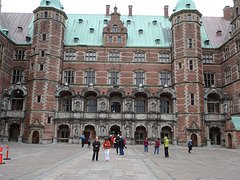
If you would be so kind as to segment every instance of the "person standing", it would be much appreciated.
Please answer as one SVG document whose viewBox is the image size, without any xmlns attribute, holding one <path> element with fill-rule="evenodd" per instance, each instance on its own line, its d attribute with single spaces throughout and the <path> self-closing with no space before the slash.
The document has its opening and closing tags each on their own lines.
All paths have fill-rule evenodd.
<svg viewBox="0 0 240 180">
<path fill-rule="evenodd" d="M 98 161 L 98 155 L 100 148 L 101 145 L 98 139 L 98 137 L 96 137 L 95 140 L 92 145 L 93 147 L 93 155 L 92 160 L 93 162 L 96 154 L 96 161 Z"/>
<path fill-rule="evenodd" d="M 123 146 L 124 148 L 124 141 L 122 137 L 123 136 L 120 136 L 119 143 L 120 155 L 124 155 Z"/>
<path fill-rule="evenodd" d="M 159 154 L 159 150 L 160 142 L 160 138 L 157 138 L 155 141 L 155 148 L 154 153 L 155 155 L 157 151 L 157 154 Z"/>
<path fill-rule="evenodd" d="M 111 144 L 108 137 L 105 137 L 104 144 L 103 142 L 103 147 L 105 151 L 106 162 L 107 161 L 108 163 L 110 158 L 109 156 L 109 152 L 111 147 Z"/>
<path fill-rule="evenodd" d="M 116 152 L 118 155 L 119 143 L 119 139 L 120 139 L 119 135 L 118 135 L 115 140 L 116 142 Z"/>
<path fill-rule="evenodd" d="M 144 152 L 148 152 L 148 142 L 147 137 L 144 141 Z"/>
<path fill-rule="evenodd" d="M 89 134 L 88 141 L 88 148 L 90 148 L 91 140 L 91 136 Z"/>
<path fill-rule="evenodd" d="M 81 136 L 82 147 L 83 149 L 84 145 L 85 138 L 84 134 Z"/>
<path fill-rule="evenodd" d="M 188 152 L 191 153 L 192 147 L 192 142 L 191 138 L 188 142 L 187 147 L 188 145 Z"/>
<path fill-rule="evenodd" d="M 164 143 L 164 147 L 165 157 L 169 157 L 168 149 L 169 145 L 169 141 L 167 137 L 168 136 L 165 136 L 162 141 Z"/>
</svg>

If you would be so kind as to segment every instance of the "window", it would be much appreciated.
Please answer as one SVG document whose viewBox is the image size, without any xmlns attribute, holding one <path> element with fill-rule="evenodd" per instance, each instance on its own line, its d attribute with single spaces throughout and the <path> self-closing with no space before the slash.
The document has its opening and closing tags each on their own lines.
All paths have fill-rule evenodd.
<svg viewBox="0 0 240 180">
<path fill-rule="evenodd" d="M 44 12 L 44 17 L 47 18 L 48 16 L 48 12 Z"/>
<path fill-rule="evenodd" d="M 194 94 L 190 94 L 191 98 L 191 105 L 194 105 Z"/>
<path fill-rule="evenodd" d="M 145 52 L 141 51 L 137 52 L 135 52 L 134 57 L 134 62 L 145 62 Z"/>
<path fill-rule="evenodd" d="M 187 19 L 189 21 L 191 21 L 191 14 L 188 14 Z"/>
<path fill-rule="evenodd" d="M 155 19 L 153 22 L 153 25 L 157 25 L 157 21 Z"/>
<path fill-rule="evenodd" d="M 58 22 L 59 18 L 59 14 L 56 14 L 55 16 L 55 20 L 57 20 Z"/>
<path fill-rule="evenodd" d="M 189 8 L 190 8 L 190 4 L 186 4 L 186 7 Z"/>
<path fill-rule="evenodd" d="M 110 51 L 109 54 L 109 61 L 119 61 L 120 59 L 120 53 L 117 51 Z"/>
<path fill-rule="evenodd" d="M 95 72 L 91 70 L 87 71 L 85 71 L 85 84 L 91 84 L 89 83 L 95 84 Z"/>
<path fill-rule="evenodd" d="M 0 42 L 0 61 L 3 60 L 4 47 Z"/>
<path fill-rule="evenodd" d="M 240 40 L 239 38 L 236 42 L 236 47 L 238 53 L 240 50 Z"/>
<path fill-rule="evenodd" d="M 238 11 L 238 7 L 236 7 L 236 15 L 237 17 L 239 12 Z"/>
<path fill-rule="evenodd" d="M 207 107 L 209 115 L 210 114 L 214 114 L 219 113 L 219 103 L 207 103 Z"/>
<path fill-rule="evenodd" d="M 228 59 L 230 56 L 230 54 L 229 47 L 226 47 L 224 53 L 224 60 Z"/>
<path fill-rule="evenodd" d="M 121 36 L 118 36 L 118 43 L 121 43 Z"/>
<path fill-rule="evenodd" d="M 180 70 L 182 67 L 182 63 L 179 63 L 178 65 Z"/>
<path fill-rule="evenodd" d="M 229 84 L 231 81 L 231 68 L 227 68 L 225 71 L 225 84 Z"/>
<path fill-rule="evenodd" d="M 49 5 L 50 3 L 50 1 L 46 1 L 46 5 Z"/>
<path fill-rule="evenodd" d="M 83 22 L 83 19 L 79 19 L 78 22 L 80 24 L 84 23 Z"/>
<path fill-rule="evenodd" d="M 145 83 L 145 72 L 135 72 L 134 75 L 134 84 L 136 85 L 140 85 L 140 84 L 144 85 Z"/>
<path fill-rule="evenodd" d="M 15 50 L 15 54 L 14 59 L 17 60 L 24 60 L 25 58 L 25 50 Z"/>
<path fill-rule="evenodd" d="M 51 117 L 48 117 L 48 122 L 47 120 L 48 124 L 51 124 Z"/>
<path fill-rule="evenodd" d="M 131 20 L 127 20 L 127 25 L 130 25 L 131 24 Z"/>
<path fill-rule="evenodd" d="M 73 84 L 74 84 L 75 73 L 76 72 L 71 70 L 68 70 L 64 71 L 64 83 Z"/>
<path fill-rule="evenodd" d="M 42 34 L 42 41 L 46 41 L 46 34 Z"/>
<path fill-rule="evenodd" d="M 41 57 L 44 57 L 45 55 L 45 51 L 41 51 Z"/>
<path fill-rule="evenodd" d="M 192 39 L 190 39 L 188 40 L 189 48 L 192 48 Z"/>
<path fill-rule="evenodd" d="M 160 75 L 160 85 L 162 86 L 166 85 L 170 85 L 170 73 L 168 72 L 162 72 L 158 75 Z"/>
<path fill-rule="evenodd" d="M 23 80 L 23 70 L 19 69 L 15 69 L 14 71 L 13 69 L 12 83 L 22 82 Z"/>
<path fill-rule="evenodd" d="M 40 103 L 41 101 L 41 95 L 38 95 L 37 98 L 37 103 Z"/>
<path fill-rule="evenodd" d="M 170 61 L 170 57 L 169 53 L 163 52 L 161 53 L 159 53 L 159 62 L 165 63 L 169 63 Z"/>
<path fill-rule="evenodd" d="M 88 50 L 86 53 L 86 55 L 85 60 L 88 61 L 96 61 L 96 52 L 93 50 Z"/>
<path fill-rule="evenodd" d="M 43 70 L 44 65 L 42 64 L 40 64 L 40 71 L 44 71 Z"/>
<path fill-rule="evenodd" d="M 118 102 L 113 102 L 111 105 L 111 112 L 114 113 L 120 113 L 121 111 L 121 104 Z"/>
<path fill-rule="evenodd" d="M 160 39 L 156 39 L 155 42 L 156 44 L 160 44 Z"/>
<path fill-rule="evenodd" d="M 112 32 L 118 32 L 118 26 L 117 25 L 113 25 L 112 30 Z"/>
<path fill-rule="evenodd" d="M 62 112 L 71 112 L 72 106 L 72 101 L 70 97 L 64 97 L 66 98 L 62 99 Z"/>
<path fill-rule="evenodd" d="M 169 101 L 163 100 L 161 100 L 160 103 L 160 113 L 170 113 L 170 105 Z"/>
<path fill-rule="evenodd" d="M 109 84 L 119 84 L 119 72 L 109 72 Z"/>
<path fill-rule="evenodd" d="M 87 107 L 87 112 L 93 113 L 91 112 L 97 112 L 97 100 L 95 99 L 87 99 L 87 105 L 86 109 Z"/>
<path fill-rule="evenodd" d="M 181 22 L 180 21 L 180 16 L 178 16 L 177 19 L 177 23 Z"/>
<path fill-rule="evenodd" d="M 109 42 L 112 42 L 112 36 L 109 36 Z"/>
<path fill-rule="evenodd" d="M 209 52 L 205 53 L 203 55 L 203 63 L 213 63 L 213 54 Z"/>
<path fill-rule="evenodd" d="M 94 33 L 94 28 L 90 28 L 90 33 Z"/>
<path fill-rule="evenodd" d="M 104 24 L 108 24 L 108 20 L 105 19 L 104 22 Z"/>
<path fill-rule="evenodd" d="M 213 73 L 211 72 L 208 72 L 204 73 L 204 86 L 207 87 L 212 87 L 210 86 L 214 85 L 215 77 Z"/>
<path fill-rule="evenodd" d="M 204 42 L 205 46 L 209 46 L 210 42 L 209 40 L 205 40 Z"/>
<path fill-rule="evenodd" d="M 189 70 L 193 70 L 193 60 L 189 60 Z"/>
<path fill-rule="evenodd" d="M 69 49 L 65 51 L 65 60 L 76 60 L 76 51 L 72 49 Z"/>
<path fill-rule="evenodd" d="M 143 34 L 143 30 L 141 29 L 139 29 L 138 33 L 139 31 L 139 35 Z"/>
<path fill-rule="evenodd" d="M 14 110 L 12 111 L 17 110 L 23 110 L 23 99 L 21 98 L 14 98 L 13 100 L 12 98 L 12 103 L 11 110 Z"/>
<path fill-rule="evenodd" d="M 145 101 L 143 100 L 135 100 L 135 113 L 145 113 Z"/>
</svg>

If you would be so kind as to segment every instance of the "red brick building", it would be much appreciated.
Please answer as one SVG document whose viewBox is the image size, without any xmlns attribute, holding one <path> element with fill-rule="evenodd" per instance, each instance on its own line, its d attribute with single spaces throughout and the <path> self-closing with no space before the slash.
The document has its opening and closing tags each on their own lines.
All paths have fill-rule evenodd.
<svg viewBox="0 0 240 180">
<path fill-rule="evenodd" d="M 60 142 L 79 143 L 81 135 L 93 138 L 119 134 L 126 137 L 128 143 L 135 144 L 141 144 L 146 137 L 150 139 L 167 136 L 173 145 L 184 145 L 191 138 L 196 146 L 206 146 L 217 145 L 232 148 L 239 148 L 240 140 L 240 81 L 240 32 L 239 0 L 234 0 L 234 7 L 224 7 L 224 17 L 204 17 L 197 9 L 192 0 L 179 0 L 174 11 L 169 18 L 168 11 L 168 6 L 164 6 L 164 16 L 135 16 L 130 5 L 128 15 L 121 15 L 116 6 L 110 14 L 110 6 L 106 5 L 106 13 L 102 15 L 84 14 L 66 14 L 59 0 L 41 0 L 40 5 L 31 13 L 1 13 L 0 20 L 0 56 L 1 112 L 0 116 L 1 140 L 5 141 L 12 140 L 31 143 L 55 143 Z"/>
</svg>

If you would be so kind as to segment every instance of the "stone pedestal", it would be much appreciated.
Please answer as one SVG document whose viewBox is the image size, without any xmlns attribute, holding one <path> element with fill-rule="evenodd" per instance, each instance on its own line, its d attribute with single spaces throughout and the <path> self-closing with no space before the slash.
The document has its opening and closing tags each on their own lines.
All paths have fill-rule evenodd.
<svg viewBox="0 0 240 180">
<path fill-rule="evenodd" d="M 177 139 L 175 138 L 173 138 L 172 142 L 174 146 L 177 146 Z"/>
<path fill-rule="evenodd" d="M 22 143 L 22 136 L 18 136 L 18 143 Z"/>
<path fill-rule="evenodd" d="M 207 147 L 211 147 L 211 139 L 207 139 Z"/>
<path fill-rule="evenodd" d="M 57 137 L 53 137 L 53 143 L 51 144 L 57 144 Z"/>
<path fill-rule="evenodd" d="M 70 137 L 68 141 L 69 144 L 72 144 L 73 142 L 73 137 Z"/>
</svg>

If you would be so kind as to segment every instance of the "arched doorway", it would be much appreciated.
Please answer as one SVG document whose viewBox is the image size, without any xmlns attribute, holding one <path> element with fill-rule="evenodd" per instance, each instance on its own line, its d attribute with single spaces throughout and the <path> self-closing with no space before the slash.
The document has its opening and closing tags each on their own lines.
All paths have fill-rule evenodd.
<svg viewBox="0 0 240 180">
<path fill-rule="evenodd" d="M 229 132 L 228 137 L 228 148 L 232 148 L 232 136 Z"/>
<path fill-rule="evenodd" d="M 39 132 L 38 131 L 34 131 L 32 135 L 32 143 L 34 144 L 38 144 L 39 142 Z"/>
<path fill-rule="evenodd" d="M 198 146 L 197 134 L 196 136 L 196 134 L 193 134 L 191 135 L 192 143 L 193 146 Z"/>
<path fill-rule="evenodd" d="M 58 135 L 58 142 L 68 142 L 69 138 L 70 131 L 68 125 L 61 125 L 59 126 Z"/>
<path fill-rule="evenodd" d="M 212 127 L 212 129 L 211 127 L 209 132 L 210 134 L 211 144 L 214 145 L 221 145 L 221 133 L 219 128 L 217 127 Z"/>
<path fill-rule="evenodd" d="M 121 135 L 120 127 L 118 125 L 114 125 L 112 126 L 111 126 L 109 134 L 114 136 Z"/>
<path fill-rule="evenodd" d="M 89 143 L 88 142 L 88 138 L 91 137 L 91 140 L 94 140 L 96 136 L 96 134 L 95 127 L 92 125 L 87 125 L 87 127 L 86 125 L 83 133 L 85 137 L 84 145 L 85 144 Z"/>
<path fill-rule="evenodd" d="M 171 128 L 168 126 L 166 126 L 162 128 L 161 135 L 161 139 L 163 139 L 166 135 L 168 138 L 170 143 L 172 143 L 172 137 Z"/>
<path fill-rule="evenodd" d="M 135 136 L 135 140 L 136 144 L 143 144 L 144 139 L 147 137 L 147 132 L 145 127 L 143 126 L 138 126 L 136 129 Z"/>
<path fill-rule="evenodd" d="M 14 123 L 10 126 L 9 133 L 9 141 L 18 141 L 18 136 L 20 133 L 20 125 L 16 123 Z"/>
</svg>

